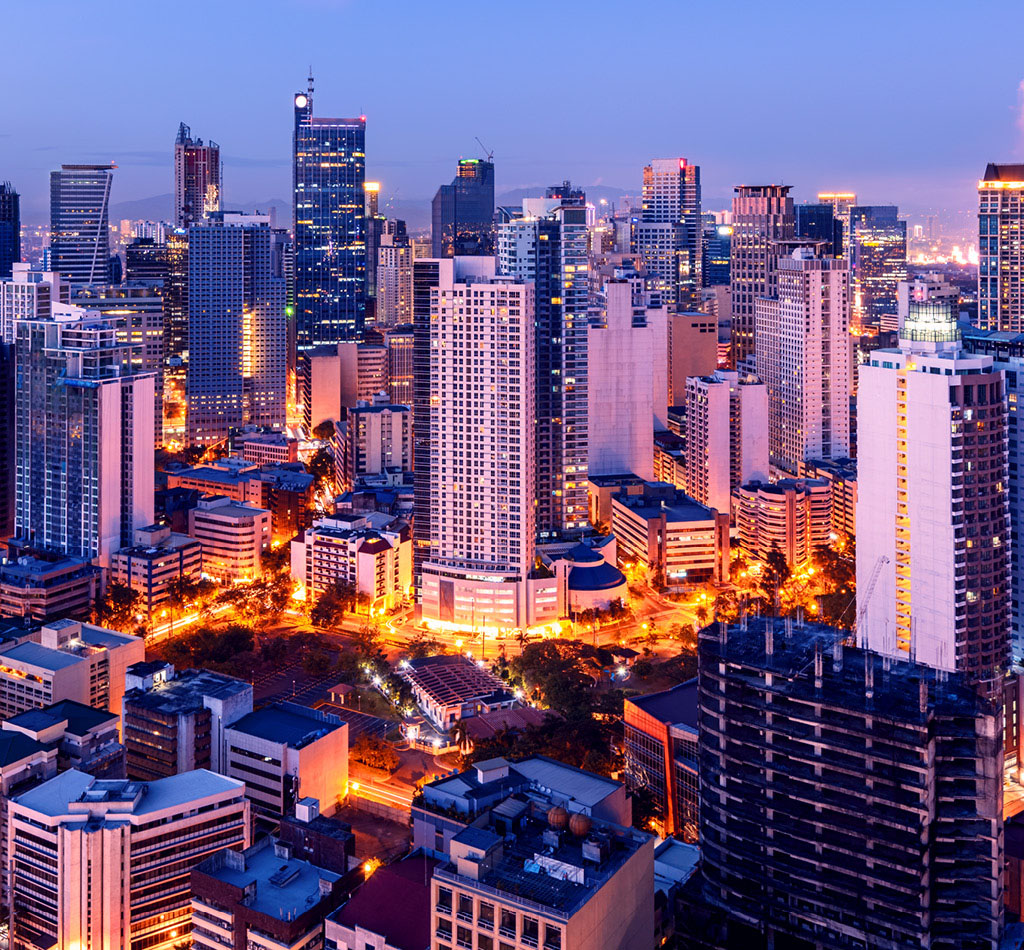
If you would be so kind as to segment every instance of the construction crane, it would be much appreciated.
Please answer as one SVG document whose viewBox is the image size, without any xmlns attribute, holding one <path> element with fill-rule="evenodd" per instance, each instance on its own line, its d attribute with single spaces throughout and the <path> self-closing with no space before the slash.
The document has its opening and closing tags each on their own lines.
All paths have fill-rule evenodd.
<svg viewBox="0 0 1024 950">
<path fill-rule="evenodd" d="M 859 641 L 863 644 L 863 638 L 861 632 L 866 616 L 868 606 L 882 569 L 884 565 L 890 563 L 890 559 L 886 555 L 881 555 L 877 559 L 868 582 L 865 588 L 862 602 L 857 614 L 855 628 Z"/>
<path fill-rule="evenodd" d="M 493 150 L 489 150 L 479 138 L 475 136 L 475 140 L 480 146 L 483 151 L 486 155 L 486 160 L 489 162 L 493 162 L 493 158 L 494 154 Z"/>
</svg>

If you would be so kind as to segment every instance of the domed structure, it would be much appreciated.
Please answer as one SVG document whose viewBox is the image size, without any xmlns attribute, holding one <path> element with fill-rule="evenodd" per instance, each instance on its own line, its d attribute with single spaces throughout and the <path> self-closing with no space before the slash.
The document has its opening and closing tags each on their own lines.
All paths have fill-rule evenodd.
<svg viewBox="0 0 1024 950">
<path fill-rule="evenodd" d="M 591 609 L 605 610 L 614 602 L 627 596 L 627 582 L 625 576 L 617 567 L 605 560 L 601 553 L 584 544 L 580 543 L 565 553 L 561 559 L 566 575 L 567 596 L 570 609 L 575 612 Z"/>
<path fill-rule="evenodd" d="M 548 824 L 553 829 L 561 831 L 565 829 L 569 821 L 568 812 L 561 806 L 555 805 L 548 810 L 547 815 Z"/>
<path fill-rule="evenodd" d="M 569 827 L 572 834 L 579 838 L 585 837 L 590 831 L 592 827 L 592 821 L 590 817 L 581 813 L 573 813 L 569 822 Z"/>
</svg>

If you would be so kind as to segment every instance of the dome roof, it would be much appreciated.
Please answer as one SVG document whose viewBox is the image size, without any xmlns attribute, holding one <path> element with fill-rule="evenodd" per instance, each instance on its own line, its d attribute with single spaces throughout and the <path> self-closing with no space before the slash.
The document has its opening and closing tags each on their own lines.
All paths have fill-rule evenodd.
<svg viewBox="0 0 1024 950">
<path fill-rule="evenodd" d="M 564 554 L 564 558 L 576 564 L 596 564 L 604 560 L 603 556 L 598 552 L 582 543 L 579 543 Z"/>
<path fill-rule="evenodd" d="M 581 591 L 595 591 L 612 590 L 626 583 L 626 579 L 623 573 L 617 568 L 600 558 L 600 563 L 588 564 L 584 566 L 576 566 L 570 569 L 568 576 L 568 586 L 570 590 Z"/>
</svg>

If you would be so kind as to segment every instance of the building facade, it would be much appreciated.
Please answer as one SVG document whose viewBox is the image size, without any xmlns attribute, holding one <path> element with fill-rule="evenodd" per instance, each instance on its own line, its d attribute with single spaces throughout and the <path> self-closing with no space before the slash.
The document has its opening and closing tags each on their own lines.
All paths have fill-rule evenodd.
<svg viewBox="0 0 1024 950">
<path fill-rule="evenodd" d="M 62 165 L 61 170 L 50 172 L 50 269 L 58 272 L 70 283 L 106 283 L 110 281 L 109 204 L 114 164 L 94 165 Z"/>
<path fill-rule="evenodd" d="M 998 331 L 1024 332 L 1024 295 L 1021 284 L 1024 265 L 1024 251 L 1017 236 L 1024 225 L 1024 165 L 988 163 L 982 179 L 978 181 L 979 217 L 978 326 L 982 329 Z"/>
<path fill-rule="evenodd" d="M 199 541 L 202 547 L 203 573 L 221 582 L 248 581 L 257 578 L 262 572 L 262 553 L 271 546 L 271 515 L 268 510 L 237 502 L 220 495 L 204 497 L 189 513 L 189 535 Z"/>
<path fill-rule="evenodd" d="M 190 127 L 181 122 L 174 144 L 174 227 L 186 229 L 210 214 L 221 210 L 222 174 L 219 146 L 214 142 L 204 143 L 201 138 L 192 139 Z"/>
<path fill-rule="evenodd" d="M 756 481 L 739 485 L 734 496 L 734 511 L 739 549 L 747 558 L 764 561 L 773 550 L 781 551 L 790 567 L 800 566 L 813 557 L 817 548 L 829 544 L 832 531 L 832 507 L 831 488 L 828 481 L 811 479 L 782 479 L 774 483 Z"/>
<path fill-rule="evenodd" d="M 849 209 L 850 223 L 849 249 L 851 320 L 854 327 L 863 332 L 864 328 L 879 328 L 885 315 L 891 317 L 897 310 L 896 290 L 899 282 L 907 279 L 906 222 L 899 220 L 897 206 L 853 206 Z"/>
<path fill-rule="evenodd" d="M 457 166 L 457 173 L 451 184 L 440 186 L 432 201 L 432 258 L 442 258 L 461 256 L 490 256 L 494 251 L 494 163 L 488 160 L 460 159 Z"/>
<path fill-rule="evenodd" d="M 11 278 L 13 265 L 21 260 L 21 236 L 20 197 L 9 181 L 0 182 L 0 280 Z"/>
</svg>

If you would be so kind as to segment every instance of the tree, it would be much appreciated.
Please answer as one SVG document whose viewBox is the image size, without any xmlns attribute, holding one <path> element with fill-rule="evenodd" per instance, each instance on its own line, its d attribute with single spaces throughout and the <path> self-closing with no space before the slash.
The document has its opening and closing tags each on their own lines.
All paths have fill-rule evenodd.
<svg viewBox="0 0 1024 950">
<path fill-rule="evenodd" d="M 332 453 L 326 447 L 321 447 L 313 456 L 308 464 L 309 473 L 313 475 L 315 488 L 319 490 L 328 485 L 333 485 L 334 479 L 334 459 Z"/>
<path fill-rule="evenodd" d="M 331 440 L 335 433 L 335 424 L 333 420 L 324 420 L 316 425 L 313 429 L 312 433 L 315 438 L 322 441 L 327 441 Z"/>
<path fill-rule="evenodd" d="M 382 630 L 380 624 L 367 619 L 353 635 L 354 646 L 358 652 L 368 655 L 375 653 L 382 635 Z"/>
<path fill-rule="evenodd" d="M 459 718 L 453 725 L 449 731 L 450 740 L 455 743 L 463 757 L 469 755 L 472 751 L 473 747 L 473 743 L 469 735 L 467 725 L 464 719 Z"/>
<path fill-rule="evenodd" d="M 123 632 L 134 631 L 138 623 L 138 616 L 142 607 L 142 595 L 137 591 L 118 581 L 113 581 L 108 584 L 102 597 L 97 603 L 93 611 L 95 622 L 101 626 Z"/>
<path fill-rule="evenodd" d="M 760 579 L 761 590 L 772 606 L 773 612 L 777 612 L 779 590 L 784 585 L 791 575 L 791 570 L 785 555 L 779 548 L 774 542 L 765 560 Z"/>
<path fill-rule="evenodd" d="M 277 548 L 273 547 L 261 553 L 261 567 L 265 574 L 277 575 L 290 570 L 290 544 L 280 544 Z"/>
<path fill-rule="evenodd" d="M 399 756 L 392 746 L 382 739 L 369 733 L 363 732 L 355 739 L 350 748 L 350 757 L 357 761 L 374 768 L 382 769 L 392 772 L 397 769 L 400 762 Z"/>
<path fill-rule="evenodd" d="M 342 624 L 346 610 L 350 610 L 354 604 L 356 591 L 354 586 L 346 580 L 338 578 L 317 597 L 316 603 L 310 613 L 311 622 L 316 626 L 323 628 L 336 627 Z"/>
</svg>

